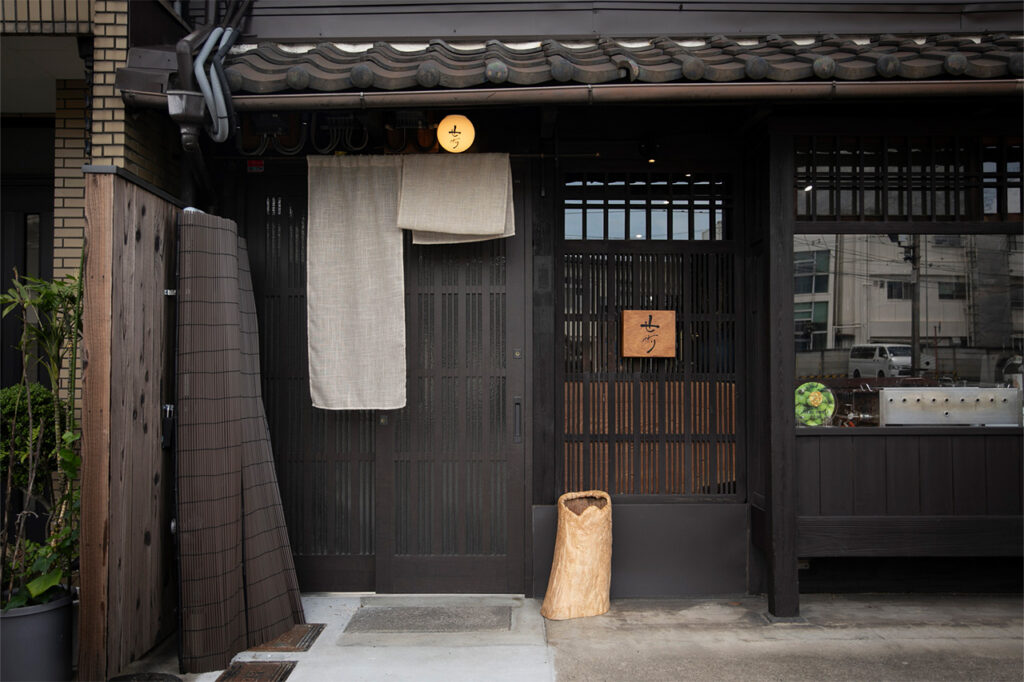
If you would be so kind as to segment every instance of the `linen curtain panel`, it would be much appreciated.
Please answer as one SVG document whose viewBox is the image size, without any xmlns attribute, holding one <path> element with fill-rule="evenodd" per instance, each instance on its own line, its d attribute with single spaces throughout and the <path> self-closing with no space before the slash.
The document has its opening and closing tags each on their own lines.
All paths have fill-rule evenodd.
<svg viewBox="0 0 1024 682">
<path fill-rule="evenodd" d="M 403 229 L 412 230 L 414 244 L 451 244 L 514 236 L 514 221 L 511 174 L 508 154 L 435 154 L 399 156 L 308 157 L 307 310 L 310 392 L 313 406 L 324 409 L 399 409 L 406 405 L 405 289 L 403 263 Z"/>
<path fill-rule="evenodd" d="M 179 222 L 177 357 L 177 430 L 178 534 L 180 563 L 182 664 L 187 673 L 226 668 L 234 654 L 278 636 L 304 619 L 279 492 L 260 389 L 257 323 L 246 249 L 234 222 L 197 212 L 185 212 Z"/>
<path fill-rule="evenodd" d="M 402 235 L 396 220 L 401 164 L 401 156 L 367 156 L 337 157 L 308 157 L 307 312 L 310 391 L 313 406 L 324 409 L 400 409 L 406 404 L 406 361 Z"/>
<path fill-rule="evenodd" d="M 423 154 L 404 157 L 398 216 L 398 227 L 413 231 L 413 244 L 454 244 L 514 236 L 514 222 L 511 171 L 508 154 Z"/>
</svg>

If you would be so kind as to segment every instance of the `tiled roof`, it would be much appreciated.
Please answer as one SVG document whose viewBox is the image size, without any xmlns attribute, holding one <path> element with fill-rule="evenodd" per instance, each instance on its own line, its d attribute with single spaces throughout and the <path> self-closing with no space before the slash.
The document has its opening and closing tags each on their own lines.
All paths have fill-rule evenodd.
<svg viewBox="0 0 1024 682">
<path fill-rule="evenodd" d="M 1024 39 L 1001 34 L 976 36 L 877 36 L 858 38 L 825 35 L 801 40 L 772 35 L 756 40 L 733 40 L 720 35 L 706 39 L 617 41 L 608 38 L 585 42 L 542 41 L 526 45 L 493 41 L 468 46 L 437 40 L 421 45 L 371 44 L 360 45 L 322 44 L 306 47 L 271 44 L 235 48 L 225 63 L 232 92 L 262 94 L 292 91 L 406 90 L 559 84 L 702 82 L 904 79 L 908 80 L 1021 78 L 1024 73 Z"/>
</svg>

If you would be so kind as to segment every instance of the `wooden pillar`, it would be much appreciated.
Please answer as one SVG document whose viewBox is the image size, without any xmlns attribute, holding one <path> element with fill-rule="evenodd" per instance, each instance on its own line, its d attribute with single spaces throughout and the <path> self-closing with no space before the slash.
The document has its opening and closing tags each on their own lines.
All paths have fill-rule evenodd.
<svg viewBox="0 0 1024 682">
<path fill-rule="evenodd" d="M 80 637 L 78 679 L 107 679 L 106 641 L 107 637 L 109 497 L 111 321 L 112 283 L 112 219 L 114 175 L 87 174 L 86 179 L 86 255 L 84 279 L 83 338 L 82 460 L 81 481 L 82 488 L 80 550 L 80 585 L 81 595 L 79 625 Z"/>
<path fill-rule="evenodd" d="M 769 611 L 775 616 L 790 617 L 799 615 L 799 601 L 796 546 L 795 427 L 793 386 L 795 373 L 793 326 L 793 236 L 795 216 L 793 139 L 791 135 L 771 135 L 769 150 L 769 289 L 771 297 L 769 307 L 769 440 L 768 468 L 765 477 L 769 546 L 768 557 L 769 591 Z"/>
</svg>

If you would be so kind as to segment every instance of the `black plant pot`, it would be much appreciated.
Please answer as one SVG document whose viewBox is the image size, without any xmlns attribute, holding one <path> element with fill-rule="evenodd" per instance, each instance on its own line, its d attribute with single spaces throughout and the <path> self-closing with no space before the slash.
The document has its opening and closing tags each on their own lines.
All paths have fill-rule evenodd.
<svg viewBox="0 0 1024 682">
<path fill-rule="evenodd" d="M 72 672 L 71 650 L 72 646 L 71 629 L 72 597 L 69 595 L 45 604 L 16 608 L 0 613 L 0 680 L 46 681 L 53 682 L 70 680 Z"/>
</svg>

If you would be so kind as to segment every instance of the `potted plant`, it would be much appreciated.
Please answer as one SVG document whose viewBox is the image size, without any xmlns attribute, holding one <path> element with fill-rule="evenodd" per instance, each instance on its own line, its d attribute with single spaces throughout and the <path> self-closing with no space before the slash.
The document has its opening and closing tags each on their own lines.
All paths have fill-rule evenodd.
<svg viewBox="0 0 1024 682">
<path fill-rule="evenodd" d="M 80 274 L 50 281 L 16 275 L 9 290 L 0 296 L 4 316 L 17 314 L 23 327 L 17 346 L 23 359 L 20 383 L 0 390 L 0 477 L 3 493 L 0 532 L 0 592 L 0 679 L 71 679 L 71 622 L 72 580 L 77 563 L 80 502 L 78 475 L 81 462 L 75 413 L 75 370 L 81 330 L 81 278 Z M 50 387 L 34 382 L 41 370 Z"/>
</svg>

